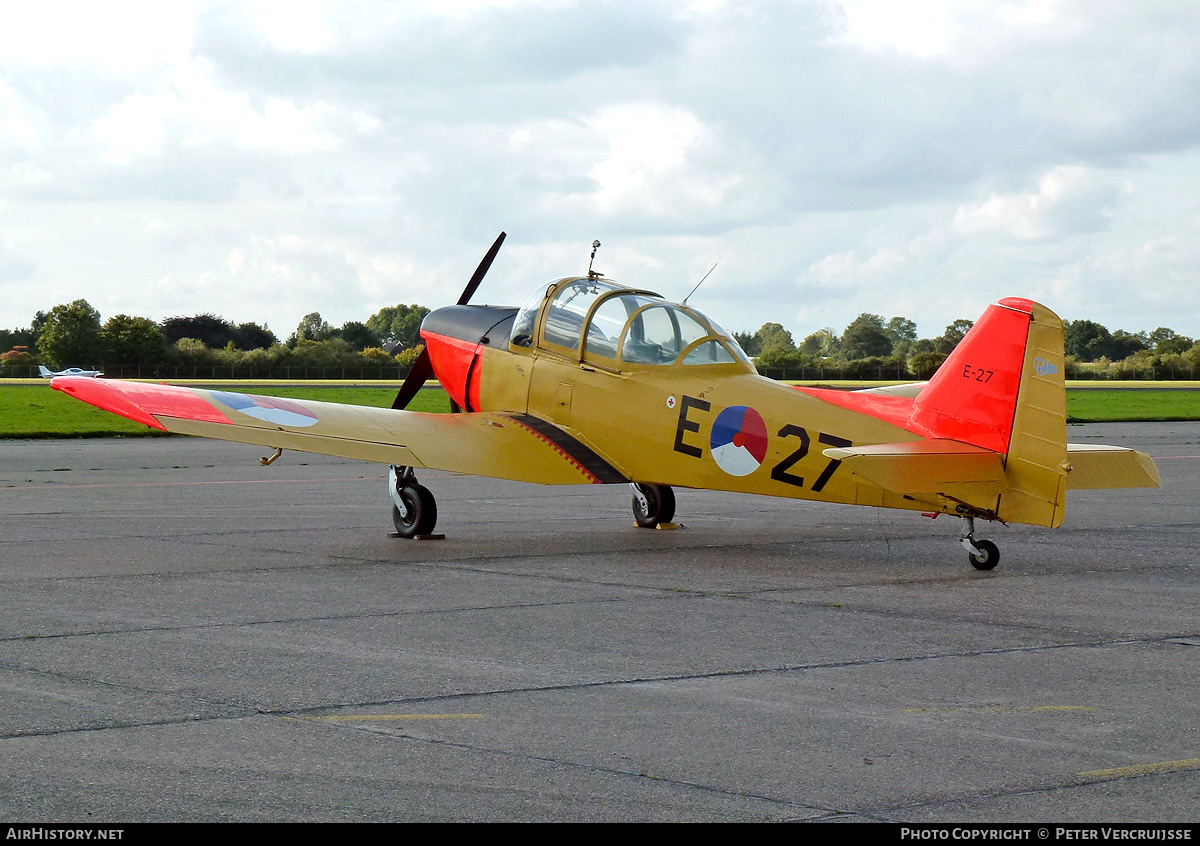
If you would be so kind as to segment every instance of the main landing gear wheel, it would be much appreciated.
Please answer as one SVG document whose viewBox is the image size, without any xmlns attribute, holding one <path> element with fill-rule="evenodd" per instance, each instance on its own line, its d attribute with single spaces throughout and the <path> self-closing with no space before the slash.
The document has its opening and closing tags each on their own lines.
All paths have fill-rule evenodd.
<svg viewBox="0 0 1200 846">
<path fill-rule="evenodd" d="M 672 488 L 665 486 L 631 483 L 633 492 L 632 507 L 637 525 L 642 528 L 655 528 L 661 523 L 670 523 L 674 515 L 676 504 Z"/>
<path fill-rule="evenodd" d="M 974 568 L 981 570 L 991 570 L 996 567 L 1000 559 L 999 550 L 995 543 L 988 540 L 975 540 L 974 545 L 979 550 L 979 554 L 969 553 L 969 559 Z"/>
<path fill-rule="evenodd" d="M 418 483 L 411 468 L 392 466 L 389 472 L 389 496 L 392 502 L 392 515 L 395 528 L 400 537 L 411 538 L 431 534 L 436 525 L 437 517 L 436 501 L 431 491 Z"/>
</svg>

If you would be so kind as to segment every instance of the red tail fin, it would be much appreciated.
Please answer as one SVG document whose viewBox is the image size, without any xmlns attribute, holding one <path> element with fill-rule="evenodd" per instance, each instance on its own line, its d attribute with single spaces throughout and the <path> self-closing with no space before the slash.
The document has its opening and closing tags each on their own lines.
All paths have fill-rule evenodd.
<svg viewBox="0 0 1200 846">
<path fill-rule="evenodd" d="M 910 422 L 937 437 L 952 439 L 1006 454 L 1009 450 L 1033 305 L 1028 299 L 1008 298 L 990 307 L 966 335 L 914 401 Z"/>
</svg>

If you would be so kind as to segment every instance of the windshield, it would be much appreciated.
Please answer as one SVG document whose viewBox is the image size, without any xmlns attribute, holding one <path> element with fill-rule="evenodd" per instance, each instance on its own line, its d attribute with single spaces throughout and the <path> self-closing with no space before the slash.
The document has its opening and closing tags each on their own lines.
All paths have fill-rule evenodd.
<svg viewBox="0 0 1200 846">
<path fill-rule="evenodd" d="M 527 299 L 516 315 L 510 337 L 511 343 L 518 346 L 528 347 L 532 346 L 532 337 L 536 324 L 538 312 L 549 288 L 556 283 L 549 282 L 535 290 Z"/>
</svg>

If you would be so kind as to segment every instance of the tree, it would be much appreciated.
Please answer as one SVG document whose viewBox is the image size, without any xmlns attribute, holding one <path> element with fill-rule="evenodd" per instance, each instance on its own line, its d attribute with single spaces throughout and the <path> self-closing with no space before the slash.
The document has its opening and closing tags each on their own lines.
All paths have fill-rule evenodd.
<svg viewBox="0 0 1200 846">
<path fill-rule="evenodd" d="M 884 330 L 892 342 L 892 355 L 902 358 L 907 358 L 917 338 L 916 323 L 906 318 L 897 316 L 890 319 Z"/>
<path fill-rule="evenodd" d="M 895 345 L 904 342 L 910 343 L 917 340 L 916 324 L 905 317 L 891 317 L 884 330 Z"/>
<path fill-rule="evenodd" d="M 748 356 L 754 357 L 762 352 L 761 342 L 755 334 L 744 332 L 736 332 L 732 334 L 734 339 Z"/>
<path fill-rule="evenodd" d="M 885 325 L 882 317 L 876 314 L 862 313 L 844 331 L 841 338 L 844 357 L 848 360 L 887 356 L 892 352 L 893 342 L 885 330 Z"/>
<path fill-rule="evenodd" d="M 418 346 L 406 348 L 394 356 L 395 361 L 399 364 L 411 368 L 425 348 L 423 343 L 416 345 Z"/>
<path fill-rule="evenodd" d="M 46 313 L 39 310 L 32 326 L 27 329 L 0 330 L 0 350 L 5 350 L 17 347 L 24 347 L 32 354 L 36 354 L 36 345 L 41 326 L 45 323 Z"/>
<path fill-rule="evenodd" d="M 809 335 L 802 341 L 801 348 L 806 354 L 820 358 L 828 358 L 837 356 L 841 349 L 841 340 L 831 328 L 824 328 Z"/>
<path fill-rule="evenodd" d="M 71 366 L 79 366 L 94 363 L 101 352 L 100 338 L 100 314 L 85 299 L 78 299 L 67 305 L 57 305 L 47 314 L 38 338 L 38 348 L 42 358 L 59 369 Z"/>
<path fill-rule="evenodd" d="M 430 310 L 424 306 L 400 304 L 394 307 L 385 307 L 368 318 L 365 324 L 372 334 L 374 343 L 391 345 L 395 348 L 409 349 L 421 343 L 419 332 L 421 323 Z"/>
<path fill-rule="evenodd" d="M 265 325 L 261 326 L 254 322 L 242 322 L 235 327 L 235 344 L 239 349 L 246 350 L 266 349 L 278 344 L 278 338 Z"/>
<path fill-rule="evenodd" d="M 1113 359 L 1122 359 L 1130 356 L 1140 351 L 1148 350 L 1147 337 L 1145 333 L 1130 333 L 1119 329 L 1113 332 L 1104 354 Z M 1185 349 L 1190 346 L 1190 342 L 1183 345 L 1180 350 Z M 1170 352 L 1170 349 L 1164 349 L 1164 352 Z"/>
<path fill-rule="evenodd" d="M 773 350 L 780 352 L 791 352 L 795 350 L 795 345 L 791 333 L 778 323 L 766 323 L 755 333 L 761 346 L 761 354 Z"/>
<path fill-rule="evenodd" d="M 1073 355 L 1082 361 L 1092 361 L 1104 355 L 1111 339 L 1111 335 L 1106 327 L 1089 320 L 1066 321 L 1064 337 L 1064 346 L 1066 355 Z"/>
<path fill-rule="evenodd" d="M 914 354 L 909 361 L 909 368 L 919 379 L 924 380 L 931 378 L 948 356 L 935 351 L 925 351 Z"/>
<path fill-rule="evenodd" d="M 370 347 L 377 347 L 378 340 L 371 331 L 364 323 L 357 321 L 348 321 L 340 329 L 337 334 L 350 345 L 353 350 L 360 351 Z"/>
<path fill-rule="evenodd" d="M 32 368 L 38 364 L 36 357 L 31 354 L 27 346 L 19 345 L 6 352 L 0 354 L 0 375 L 14 375 L 18 373 L 29 375 Z"/>
<path fill-rule="evenodd" d="M 311 341 L 318 342 L 328 340 L 336 336 L 336 330 L 322 318 L 319 312 L 313 312 L 303 317 L 298 325 L 296 330 L 289 340 L 289 346 L 294 347 L 300 341 Z"/>
<path fill-rule="evenodd" d="M 1146 336 L 1147 345 L 1158 355 L 1181 354 L 1190 349 L 1194 343 L 1192 339 L 1181 335 L 1166 327 L 1159 327 Z"/>
<path fill-rule="evenodd" d="M 108 318 L 100 332 L 100 339 L 104 352 L 105 364 L 117 364 L 124 367 L 134 367 L 144 364 L 158 363 L 165 355 L 166 339 L 156 323 L 146 318 L 121 314 Z"/>
<path fill-rule="evenodd" d="M 165 319 L 161 324 L 163 333 L 169 342 L 174 343 L 185 337 L 201 341 L 205 346 L 215 349 L 223 348 L 231 341 L 238 342 L 237 330 L 225 319 L 210 313 L 206 313 L 188 317 L 178 316 Z"/>
<path fill-rule="evenodd" d="M 356 354 L 345 341 L 339 338 L 328 338 L 318 341 L 305 338 L 298 338 L 292 352 L 291 360 L 293 364 L 316 369 L 324 369 L 351 366 L 357 366 Z"/>
<path fill-rule="evenodd" d="M 168 362 L 175 365 L 190 366 L 206 366 L 212 364 L 215 359 L 215 352 L 199 339 L 189 338 L 181 338 L 169 347 L 167 354 Z"/>
<path fill-rule="evenodd" d="M 941 337 L 935 340 L 937 351 L 945 356 L 949 355 L 972 327 L 975 321 L 965 319 L 957 319 L 947 326 L 945 331 Z"/>
</svg>

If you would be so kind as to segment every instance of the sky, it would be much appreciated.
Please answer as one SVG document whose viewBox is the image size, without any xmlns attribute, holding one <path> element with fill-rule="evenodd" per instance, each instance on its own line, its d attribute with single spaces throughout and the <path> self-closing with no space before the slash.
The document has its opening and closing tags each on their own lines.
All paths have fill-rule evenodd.
<svg viewBox="0 0 1200 846">
<path fill-rule="evenodd" d="M 602 241 L 594 266 L 612 279 L 680 301 L 714 263 L 718 267 L 689 302 L 733 332 L 781 322 L 798 339 L 827 326 L 839 332 L 861 312 L 908 317 L 927 338 L 1007 295 L 1035 298 L 1069 320 L 1085 318 L 1134 332 L 1163 326 L 1200 337 L 1200 4 L 1179 0 L 790 0 L 604 0 L 431 0 L 427 2 L 61 2 L 5 3 L 0 39 L 0 328 L 28 327 L 36 311 L 84 297 L 106 318 L 121 313 L 154 318 L 206 313 L 267 324 L 282 338 L 314 310 L 335 326 L 402 302 L 436 307 L 454 302 L 488 246 L 502 229 L 509 237 L 474 301 L 516 305 L 546 280 L 585 272 L 593 238 Z"/>
</svg>

